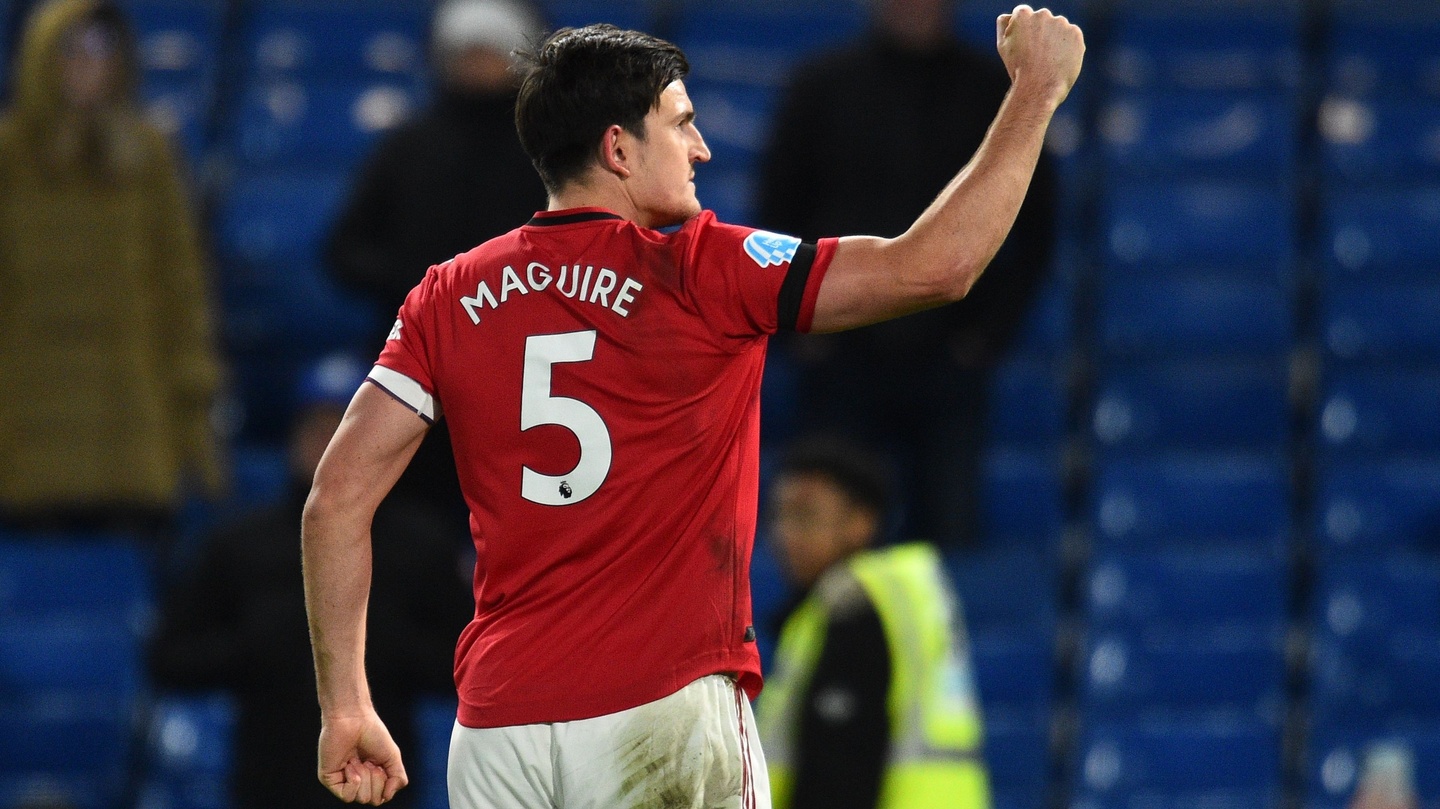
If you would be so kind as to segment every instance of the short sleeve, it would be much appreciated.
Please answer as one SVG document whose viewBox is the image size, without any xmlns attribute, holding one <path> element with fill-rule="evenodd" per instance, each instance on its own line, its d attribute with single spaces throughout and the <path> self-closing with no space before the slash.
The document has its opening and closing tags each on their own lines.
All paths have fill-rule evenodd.
<svg viewBox="0 0 1440 809">
<path fill-rule="evenodd" d="M 375 366 L 367 379 L 431 423 L 438 420 L 441 415 L 434 375 L 434 354 L 436 330 L 434 296 L 435 284 L 435 268 L 431 268 L 424 280 L 407 295 Z"/>
<path fill-rule="evenodd" d="M 805 242 L 791 236 L 721 223 L 708 211 L 688 224 L 689 238 L 684 256 L 686 276 L 692 280 L 695 306 L 717 330 L 729 337 L 757 336 L 783 330 L 808 331 L 813 317 L 816 295 L 834 252 L 836 239 Z"/>
</svg>

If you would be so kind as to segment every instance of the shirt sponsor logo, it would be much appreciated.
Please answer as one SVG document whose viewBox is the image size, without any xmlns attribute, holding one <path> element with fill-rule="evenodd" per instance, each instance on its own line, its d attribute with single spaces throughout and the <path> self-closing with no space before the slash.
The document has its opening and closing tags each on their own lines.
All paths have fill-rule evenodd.
<svg viewBox="0 0 1440 809">
<path fill-rule="evenodd" d="M 744 249 L 747 255 L 761 267 L 787 264 L 792 260 L 801 243 L 800 239 L 793 237 L 760 230 L 756 230 L 749 235 L 744 242 Z"/>
</svg>

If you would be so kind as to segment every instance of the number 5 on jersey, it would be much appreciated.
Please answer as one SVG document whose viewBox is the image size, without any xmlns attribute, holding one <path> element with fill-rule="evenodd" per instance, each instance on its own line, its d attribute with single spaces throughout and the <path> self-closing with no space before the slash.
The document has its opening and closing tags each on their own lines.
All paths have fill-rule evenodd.
<svg viewBox="0 0 1440 809">
<path fill-rule="evenodd" d="M 580 451 L 579 461 L 569 473 L 558 476 L 543 475 L 526 466 L 522 467 L 521 494 L 525 499 L 542 505 L 559 506 L 571 505 L 585 500 L 599 489 L 608 474 L 612 458 L 612 445 L 607 426 L 599 414 L 587 404 L 574 398 L 551 396 L 552 370 L 556 363 L 592 361 L 596 338 L 596 330 L 567 333 L 529 336 L 526 340 L 520 411 L 522 433 L 540 425 L 555 424 L 570 430 L 579 441 Z"/>
</svg>

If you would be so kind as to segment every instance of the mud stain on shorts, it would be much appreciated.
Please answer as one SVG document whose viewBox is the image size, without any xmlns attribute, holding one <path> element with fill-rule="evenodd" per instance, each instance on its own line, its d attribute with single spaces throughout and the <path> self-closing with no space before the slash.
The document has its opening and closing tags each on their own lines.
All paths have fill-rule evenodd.
<svg viewBox="0 0 1440 809">
<path fill-rule="evenodd" d="M 624 729 L 621 744 L 616 748 L 620 775 L 618 805 L 627 809 L 730 809 L 741 806 L 742 778 L 738 747 L 716 731 L 707 732 L 705 723 L 683 711 L 641 711 Z"/>
</svg>

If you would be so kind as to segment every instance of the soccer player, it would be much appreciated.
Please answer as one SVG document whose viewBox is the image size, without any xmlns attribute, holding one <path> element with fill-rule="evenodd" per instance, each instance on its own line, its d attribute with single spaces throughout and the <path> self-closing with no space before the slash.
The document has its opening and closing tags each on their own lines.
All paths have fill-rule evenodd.
<svg viewBox="0 0 1440 809">
<path fill-rule="evenodd" d="M 828 331 L 856 327 L 963 298 L 1002 242 L 1024 197 L 1050 118 L 1079 75 L 1083 34 L 1062 18 L 1021 6 L 997 19 L 997 41 L 1013 86 L 976 156 L 906 233 L 894 239 L 849 237 L 811 242 L 717 222 L 696 200 L 693 164 L 710 159 L 683 82 L 688 65 L 673 44 L 603 25 L 559 31 L 539 44 L 521 88 L 516 117 L 519 134 L 550 194 L 549 207 L 519 228 L 432 269 L 404 303 L 387 345 L 324 456 L 307 505 L 302 546 L 320 706 L 319 778 L 342 800 L 380 805 L 408 782 L 400 754 L 371 703 L 364 668 L 370 517 L 433 421 L 447 416 L 476 548 L 475 617 L 459 638 L 455 671 L 460 707 L 450 747 L 449 790 L 453 807 L 769 806 L 768 786 L 748 701 L 761 687 L 750 613 L 748 571 L 758 495 L 758 400 L 767 336 L 780 329 Z"/>
</svg>

